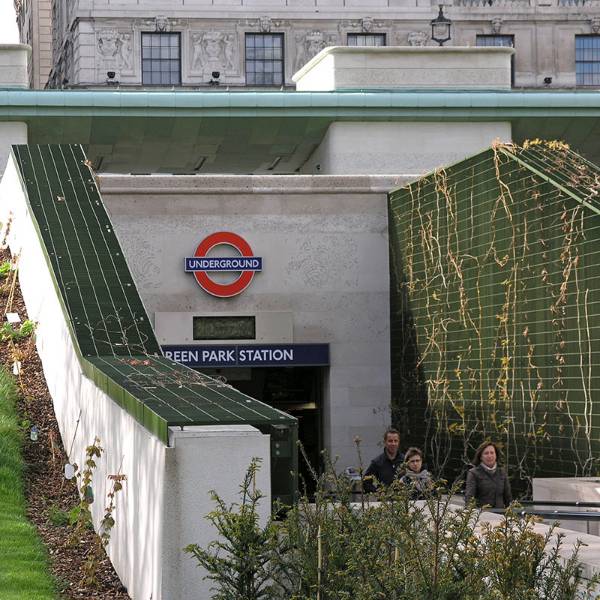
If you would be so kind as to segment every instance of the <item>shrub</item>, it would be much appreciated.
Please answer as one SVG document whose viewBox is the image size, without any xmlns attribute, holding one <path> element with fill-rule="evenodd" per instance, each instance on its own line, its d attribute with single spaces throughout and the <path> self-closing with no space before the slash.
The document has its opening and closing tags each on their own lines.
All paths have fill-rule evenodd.
<svg viewBox="0 0 600 600">
<path fill-rule="evenodd" d="M 253 460 L 241 486 L 242 503 L 228 506 L 213 492 L 218 509 L 207 516 L 222 537 L 204 549 L 192 544 L 186 548 L 208 572 L 207 577 L 215 582 L 215 599 L 254 600 L 258 598 L 288 600 L 584 600 L 598 597 L 593 592 L 599 579 L 584 582 L 577 547 L 567 560 L 561 558 L 562 537 L 552 528 L 544 535 L 534 532 L 535 517 L 520 515 L 510 508 L 497 524 L 478 524 L 481 510 L 472 505 L 456 507 L 450 502 L 456 488 L 447 489 L 437 484 L 422 502 L 415 500 L 408 489 L 399 482 L 377 493 L 374 503 L 365 497 L 361 502 L 352 503 L 351 482 L 329 465 L 325 473 L 317 478 L 314 498 L 303 497 L 287 511 L 279 524 L 272 520 L 262 529 L 258 523 L 257 505 L 264 496 L 250 487 L 259 464 Z"/>
<path fill-rule="evenodd" d="M 276 525 L 271 521 L 263 528 L 259 524 L 258 506 L 264 495 L 255 486 L 255 476 L 260 464 L 259 459 L 253 459 L 240 486 L 241 502 L 227 506 L 215 491 L 210 493 L 217 506 L 216 510 L 210 513 L 206 518 L 216 527 L 221 539 L 211 542 L 206 550 L 195 544 L 188 545 L 184 550 L 196 557 L 197 563 L 209 572 L 207 578 L 214 581 L 216 594 L 212 597 L 218 600 L 259 600 L 275 598 L 272 582 L 271 561 L 277 546 Z"/>
<path fill-rule="evenodd" d="M 14 327 L 12 323 L 4 323 L 0 329 L 0 341 L 18 341 L 30 337 L 35 330 L 35 323 L 28 319 L 21 324 L 19 328 Z"/>
</svg>

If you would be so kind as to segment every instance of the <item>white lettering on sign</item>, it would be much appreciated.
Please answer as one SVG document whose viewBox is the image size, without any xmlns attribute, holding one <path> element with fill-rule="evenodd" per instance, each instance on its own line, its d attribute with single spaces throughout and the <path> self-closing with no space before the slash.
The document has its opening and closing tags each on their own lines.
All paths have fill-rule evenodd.
<svg viewBox="0 0 600 600">
<path fill-rule="evenodd" d="M 294 348 L 285 349 L 279 348 L 241 348 L 237 349 L 233 348 L 226 349 L 220 348 L 211 349 L 206 347 L 201 350 L 165 350 L 165 357 L 170 360 L 185 364 L 207 365 L 214 364 L 248 364 L 269 362 L 270 363 L 294 363 Z"/>
<path fill-rule="evenodd" d="M 198 351 L 184 350 L 180 351 L 165 351 L 165 357 L 170 360 L 181 363 L 197 362 L 199 355 Z"/>
<path fill-rule="evenodd" d="M 272 362 L 293 361 L 294 357 L 294 353 L 293 349 L 244 349 L 240 349 L 239 354 L 239 363 L 250 362 L 259 362 L 263 361 L 268 362 Z"/>
<path fill-rule="evenodd" d="M 202 363 L 221 363 L 228 362 L 235 363 L 235 350 L 231 349 L 227 350 L 220 349 L 218 350 L 202 350 Z"/>
</svg>

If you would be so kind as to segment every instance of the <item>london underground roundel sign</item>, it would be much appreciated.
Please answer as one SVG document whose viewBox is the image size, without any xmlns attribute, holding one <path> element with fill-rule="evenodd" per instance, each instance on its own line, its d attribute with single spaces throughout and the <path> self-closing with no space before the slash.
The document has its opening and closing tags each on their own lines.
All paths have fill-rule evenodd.
<svg viewBox="0 0 600 600">
<path fill-rule="evenodd" d="M 214 296 L 223 298 L 232 297 L 239 294 L 245 290 L 251 282 L 256 271 L 262 271 L 262 258 L 254 256 L 251 248 L 247 241 L 237 234 L 230 232 L 218 232 L 210 235 L 200 242 L 193 257 L 185 257 L 185 271 L 193 273 L 198 284 L 208 293 Z M 207 256 L 213 248 L 223 245 L 230 246 L 240 253 L 236 256 L 223 257 L 219 256 Z M 209 276 L 209 272 L 237 272 L 238 274 L 234 281 L 227 283 L 220 283 L 214 280 Z"/>
</svg>

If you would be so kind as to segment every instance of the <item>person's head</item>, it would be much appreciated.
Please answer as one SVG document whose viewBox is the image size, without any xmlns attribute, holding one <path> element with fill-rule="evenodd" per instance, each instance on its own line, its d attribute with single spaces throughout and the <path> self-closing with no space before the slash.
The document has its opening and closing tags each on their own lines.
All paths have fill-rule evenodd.
<svg viewBox="0 0 600 600">
<path fill-rule="evenodd" d="M 477 448 L 473 462 L 476 466 L 482 463 L 487 467 L 492 468 L 496 465 L 500 456 L 500 452 L 496 444 L 490 441 L 485 441 Z"/>
<path fill-rule="evenodd" d="M 410 447 L 405 454 L 405 460 L 408 470 L 418 473 L 422 470 L 423 462 L 423 455 L 422 451 L 418 448 L 414 447 Z"/>
<path fill-rule="evenodd" d="M 393 459 L 395 458 L 398 452 L 400 443 L 400 435 L 398 431 L 394 428 L 389 427 L 384 434 L 384 445 L 385 451 L 390 458 Z"/>
</svg>

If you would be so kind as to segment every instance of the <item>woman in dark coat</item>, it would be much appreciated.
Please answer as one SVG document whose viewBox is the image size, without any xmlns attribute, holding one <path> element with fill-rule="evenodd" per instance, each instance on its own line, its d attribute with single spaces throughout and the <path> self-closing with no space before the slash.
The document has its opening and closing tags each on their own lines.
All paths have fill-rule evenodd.
<svg viewBox="0 0 600 600">
<path fill-rule="evenodd" d="M 433 482 L 431 474 L 425 469 L 423 469 L 423 452 L 418 448 L 412 447 L 407 450 L 405 455 L 406 471 L 404 476 L 400 479 L 401 483 L 409 487 L 411 497 L 415 499 L 422 499 L 433 490 Z"/>
<path fill-rule="evenodd" d="M 480 507 L 489 505 L 493 508 L 506 508 L 512 501 L 512 497 L 509 480 L 505 471 L 499 467 L 498 462 L 499 451 L 495 443 L 488 441 L 481 444 L 477 450 L 473 461 L 474 467 L 468 471 L 467 475 L 465 495 L 465 503 L 469 503 L 471 499 L 475 500 L 476 505 Z"/>
</svg>

